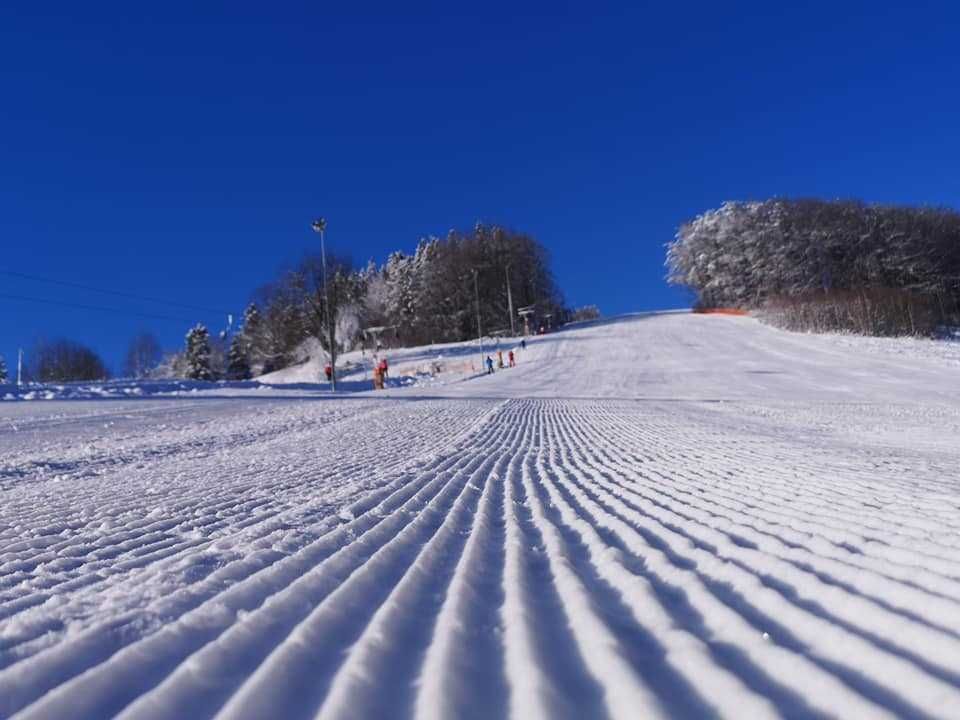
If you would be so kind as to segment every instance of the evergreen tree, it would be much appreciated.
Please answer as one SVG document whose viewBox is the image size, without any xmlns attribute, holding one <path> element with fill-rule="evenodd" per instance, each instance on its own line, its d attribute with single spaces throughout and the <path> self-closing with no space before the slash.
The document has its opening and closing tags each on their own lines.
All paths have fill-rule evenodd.
<svg viewBox="0 0 960 720">
<path fill-rule="evenodd" d="M 243 325 L 240 332 L 250 372 L 267 373 L 286 365 L 287 357 L 300 338 L 301 335 L 284 282 L 263 288 L 259 291 L 265 310 L 263 313 L 256 302 L 251 302 L 244 311 Z"/>
<path fill-rule="evenodd" d="M 211 367 L 211 352 L 209 332 L 202 324 L 198 324 L 186 334 L 186 377 L 195 380 L 213 380 L 214 376 Z"/>
<path fill-rule="evenodd" d="M 244 315 L 243 326 L 241 330 L 241 334 L 247 346 L 248 351 L 252 350 L 257 343 L 263 329 L 263 318 L 256 303 L 251 302 L 244 311 Z"/>
<path fill-rule="evenodd" d="M 228 357 L 227 378 L 231 380 L 246 380 L 251 378 L 251 371 L 248 353 L 248 346 L 242 334 L 239 334 L 234 336 L 231 342 Z"/>
<path fill-rule="evenodd" d="M 6 383 L 8 379 L 8 373 L 4 358 L 0 355 L 0 384 Z"/>
</svg>

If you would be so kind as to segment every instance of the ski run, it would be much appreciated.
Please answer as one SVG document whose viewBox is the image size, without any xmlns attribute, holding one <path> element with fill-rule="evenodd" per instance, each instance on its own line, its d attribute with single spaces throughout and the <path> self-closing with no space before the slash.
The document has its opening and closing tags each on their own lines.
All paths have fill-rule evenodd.
<svg viewBox="0 0 960 720">
<path fill-rule="evenodd" d="M 144 397 L 0 402 L 0 717 L 7 718 L 656 718 L 960 718 L 960 353 L 957 344 L 788 334 L 747 319 L 662 312 L 595 323 L 532 339 L 514 368 L 479 377 L 457 375 L 379 392 L 330 393 L 301 385 L 218 389 Z"/>
</svg>

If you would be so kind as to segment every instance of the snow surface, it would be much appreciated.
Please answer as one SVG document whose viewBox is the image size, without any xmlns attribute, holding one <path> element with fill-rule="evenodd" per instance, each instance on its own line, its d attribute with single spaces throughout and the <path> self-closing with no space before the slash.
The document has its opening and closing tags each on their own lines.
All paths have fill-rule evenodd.
<svg viewBox="0 0 960 720">
<path fill-rule="evenodd" d="M 375 718 L 926 717 L 960 717 L 960 355 L 955 344 L 787 334 L 745 318 L 655 313 L 587 324 L 531 341 L 517 368 L 486 376 L 448 370 L 430 380 L 415 368 L 438 350 L 427 348 L 391 355 L 393 371 L 407 361 L 417 385 L 336 395 L 302 377 L 286 388 L 253 383 L 58 395 L 45 402 L 0 402 L 0 718 Z M 477 353 L 468 343 L 445 351 L 453 359 Z"/>
</svg>

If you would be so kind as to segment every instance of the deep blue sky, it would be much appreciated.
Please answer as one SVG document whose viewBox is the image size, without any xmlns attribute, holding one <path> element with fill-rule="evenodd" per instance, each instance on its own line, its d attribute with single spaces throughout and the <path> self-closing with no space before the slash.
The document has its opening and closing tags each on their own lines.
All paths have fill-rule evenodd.
<svg viewBox="0 0 960 720">
<path fill-rule="evenodd" d="M 606 313 L 684 305 L 685 296 L 663 284 L 663 245 L 682 221 L 725 200 L 805 195 L 958 206 L 960 156 L 960 10 L 952 3 L 802 3 L 556 3 L 442 3 L 231 2 L 3 3 L 0 9 L 0 269 L 177 301 L 219 312 L 178 309 L 0 275 L 0 292 L 172 317 L 166 321 L 0 299 L 0 351 L 12 366 L 15 347 L 61 334 L 89 344 L 118 366 L 130 336 L 143 327 L 174 348 L 193 319 L 222 327 L 224 311 L 240 312 L 252 291 L 317 242 L 308 224 L 317 213 L 329 217 L 329 243 L 361 262 L 414 246 L 418 237 L 485 219 L 533 233 L 552 250 L 555 272 L 571 305 L 595 303 Z"/>
</svg>

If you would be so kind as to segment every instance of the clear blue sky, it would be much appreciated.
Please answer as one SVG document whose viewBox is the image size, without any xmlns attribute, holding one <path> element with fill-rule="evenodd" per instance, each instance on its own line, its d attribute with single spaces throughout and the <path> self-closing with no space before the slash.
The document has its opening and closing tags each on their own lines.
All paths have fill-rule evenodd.
<svg viewBox="0 0 960 720">
<path fill-rule="evenodd" d="M 222 311 L 240 312 L 252 291 L 317 242 L 308 225 L 315 214 L 329 217 L 329 242 L 361 262 L 414 246 L 418 237 L 484 219 L 533 233 L 552 250 L 556 275 L 571 305 L 597 303 L 606 314 L 683 305 L 686 297 L 663 284 L 663 248 L 680 222 L 725 200 L 805 195 L 958 206 L 960 156 L 960 11 L 954 3 L 651 3 L 471 3 L 349 3 L 194 2 L 2 3 L 0 22 L 0 269 L 183 302 L 218 312 L 179 309 L 0 275 L 0 292 L 177 318 L 164 321 L 0 298 L 0 351 L 11 365 L 17 345 L 30 346 L 37 337 L 66 336 L 91 345 L 116 367 L 131 336 L 141 328 L 153 330 L 167 347 L 178 347 L 191 320 L 223 326 Z"/>
</svg>

